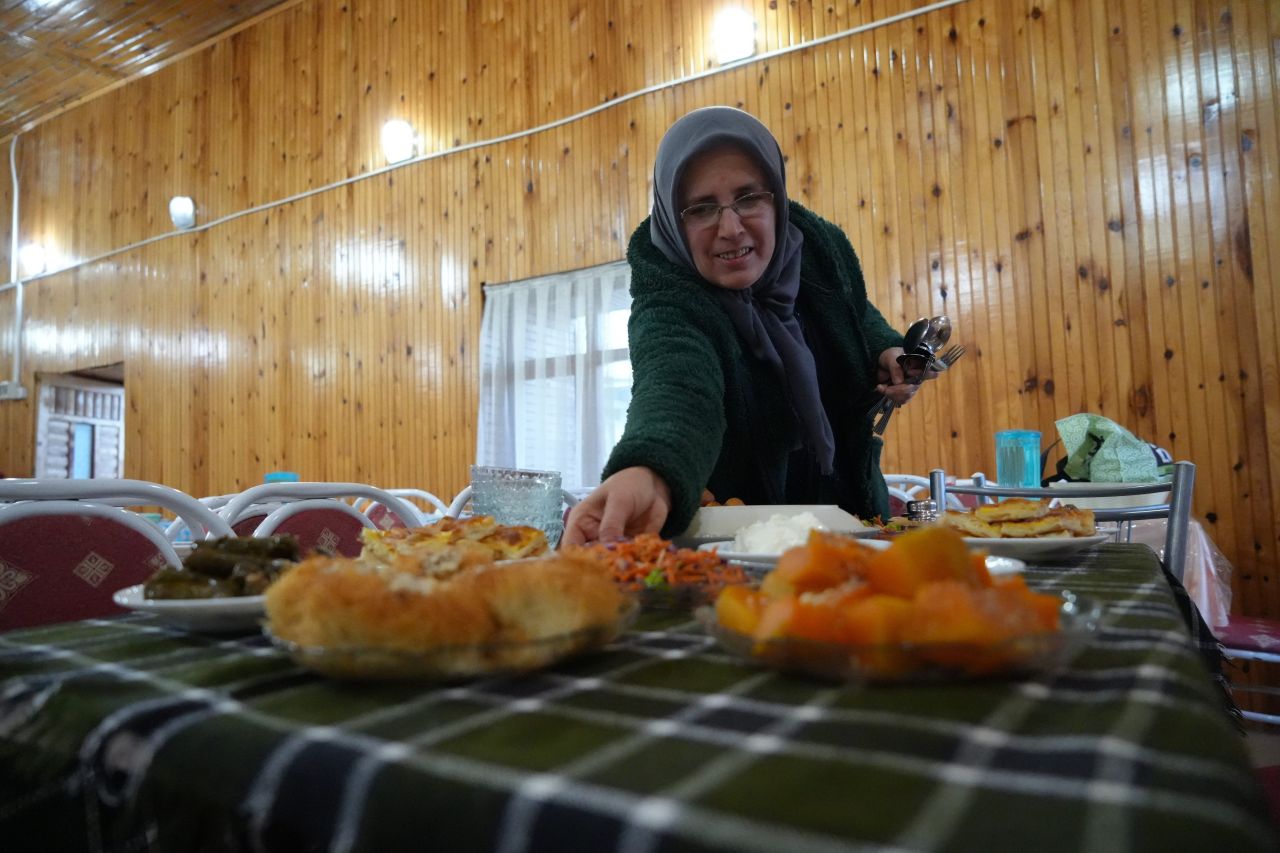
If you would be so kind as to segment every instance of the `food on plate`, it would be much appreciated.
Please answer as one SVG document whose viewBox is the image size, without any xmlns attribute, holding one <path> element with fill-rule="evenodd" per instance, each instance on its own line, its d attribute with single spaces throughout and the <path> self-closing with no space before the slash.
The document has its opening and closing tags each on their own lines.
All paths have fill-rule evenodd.
<svg viewBox="0 0 1280 853">
<path fill-rule="evenodd" d="M 941 525 L 954 528 L 971 537 L 982 538 L 1065 538 L 1091 536 L 1097 532 L 1093 510 L 1068 505 L 1051 507 L 1048 500 L 1035 501 L 1021 498 L 1012 498 L 999 503 L 982 505 L 970 511 L 947 510 L 938 521 Z"/>
<path fill-rule="evenodd" d="M 152 600 L 180 600 L 223 598 L 259 595 L 300 557 L 298 543 L 292 536 L 283 535 L 262 538 L 246 537 L 228 537 L 197 542 L 180 567 L 167 566 L 154 573 L 143 585 L 144 598 Z"/>
<path fill-rule="evenodd" d="M 654 534 L 641 534 L 633 539 L 582 546 L 567 546 L 562 549 L 563 554 L 585 556 L 607 566 L 616 582 L 624 589 L 632 591 L 697 591 L 699 596 L 713 596 L 727 585 L 747 582 L 747 576 L 741 567 L 728 562 L 713 552 L 679 548 Z"/>
<path fill-rule="evenodd" d="M 461 519 L 447 517 L 431 524 L 415 528 L 395 528 L 388 530 L 365 529 L 362 533 L 363 549 L 362 556 L 390 561 L 397 554 L 421 554 L 430 550 L 445 550 L 452 546 L 473 546 L 497 560 L 523 558 L 548 553 L 549 547 L 545 534 L 535 527 L 501 525 L 491 516 L 473 516 Z"/>
<path fill-rule="evenodd" d="M 894 516 L 879 526 L 879 531 L 876 538 L 890 539 L 909 530 L 933 524 L 936 522 L 929 520 L 908 518 L 904 516 Z"/>
<path fill-rule="evenodd" d="M 789 548 L 801 545 L 806 541 L 811 530 L 823 530 L 827 529 L 812 512 L 801 512 L 794 515 L 776 514 L 767 519 L 746 525 L 736 532 L 732 545 L 733 551 L 743 554 L 779 554 Z"/>
<path fill-rule="evenodd" d="M 318 556 L 303 561 L 267 590 L 265 602 L 269 630 L 277 641 L 290 644 L 300 662 L 331 675 L 360 678 L 405 675 L 454 676 L 542 666 L 566 654 L 606 642 L 618 633 L 626 601 L 606 570 L 597 561 L 563 554 L 499 562 L 465 539 L 448 546 L 428 538 L 412 546 L 395 537 L 395 550 L 367 549 L 358 559 Z"/>
<path fill-rule="evenodd" d="M 885 550 L 872 550 L 851 537 L 814 530 L 805 545 L 786 551 L 756 590 L 740 585 L 723 590 L 714 604 L 718 627 L 750 639 L 753 656 L 783 664 L 805 664 L 806 649 L 828 656 L 833 653 L 863 674 L 880 678 L 898 678 L 924 668 L 939 667 L 967 674 L 986 674 L 1018 665 L 1031 653 L 1017 641 L 1058 632 L 1061 598 L 1032 592 L 1020 575 L 992 579 L 983 554 L 968 551 L 958 531 L 934 525 L 903 533 Z"/>
<path fill-rule="evenodd" d="M 1041 518 L 1048 514 L 1050 508 L 1048 500 L 1035 500 L 1014 497 L 995 503 L 980 505 L 973 510 L 973 515 L 982 520 L 991 523 L 995 522 L 1018 521 Z"/>
</svg>

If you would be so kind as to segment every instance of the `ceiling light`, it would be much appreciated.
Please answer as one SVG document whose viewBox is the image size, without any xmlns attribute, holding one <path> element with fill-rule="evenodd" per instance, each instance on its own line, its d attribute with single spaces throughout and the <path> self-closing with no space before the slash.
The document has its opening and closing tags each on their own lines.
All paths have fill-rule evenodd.
<svg viewBox="0 0 1280 853">
<path fill-rule="evenodd" d="M 716 16 L 712 31 L 712 39 L 713 49 L 717 62 L 722 65 L 749 57 L 755 53 L 755 22 L 751 14 L 741 7 L 730 7 L 723 10 Z"/>
<path fill-rule="evenodd" d="M 413 128 L 406 120 L 388 120 L 383 126 L 381 132 L 381 143 L 383 151 L 388 163 L 395 164 L 409 159 L 417 154 L 418 140 Z"/>
<path fill-rule="evenodd" d="M 19 251 L 19 260 L 25 276 L 34 276 L 43 273 L 46 268 L 46 253 L 44 247 L 38 244 L 33 243 L 23 246 Z"/>
<path fill-rule="evenodd" d="M 173 196 L 169 202 L 169 214 L 175 227 L 182 229 L 192 228 L 196 223 L 194 202 L 190 197 L 182 196 Z"/>
</svg>

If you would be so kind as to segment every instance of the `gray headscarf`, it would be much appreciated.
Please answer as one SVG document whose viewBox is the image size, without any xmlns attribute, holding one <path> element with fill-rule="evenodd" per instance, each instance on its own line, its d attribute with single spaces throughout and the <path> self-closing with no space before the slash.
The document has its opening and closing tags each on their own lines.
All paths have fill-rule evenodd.
<svg viewBox="0 0 1280 853">
<path fill-rule="evenodd" d="M 758 163 L 774 195 L 776 215 L 776 241 L 773 255 L 760 279 L 747 289 L 737 291 L 714 286 L 713 292 L 753 355 L 776 368 L 784 376 L 799 423 L 824 475 L 833 471 L 834 450 L 832 431 L 820 398 L 815 362 L 794 312 L 799 283 L 803 234 L 789 222 L 783 157 L 777 141 L 761 122 L 742 110 L 720 106 L 696 109 L 675 122 L 660 141 L 654 170 L 654 205 L 650 227 L 652 242 L 670 261 L 697 273 L 681 224 L 679 190 L 686 166 L 697 154 L 726 145 L 738 147 Z"/>
</svg>

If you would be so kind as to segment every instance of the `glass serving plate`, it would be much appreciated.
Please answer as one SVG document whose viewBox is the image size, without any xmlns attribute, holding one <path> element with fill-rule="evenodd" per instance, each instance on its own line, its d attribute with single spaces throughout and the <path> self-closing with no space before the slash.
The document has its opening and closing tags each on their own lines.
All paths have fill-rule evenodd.
<svg viewBox="0 0 1280 853">
<path fill-rule="evenodd" d="M 263 631 L 275 646 L 287 652 L 298 665 L 327 676 L 346 679 L 379 680 L 446 680 L 538 669 L 570 656 L 604 646 L 618 636 L 636 617 L 640 607 L 633 599 L 627 599 L 614 622 L 591 626 L 572 632 L 521 642 L 499 641 L 481 644 L 445 646 L 421 650 L 363 646 L 319 647 L 302 645 L 277 637 L 266 626 Z"/>
<path fill-rule="evenodd" d="M 851 682 L 916 682 L 960 680 L 1036 673 L 1053 669 L 1074 655 L 1099 628 L 1103 612 L 1099 602 L 1064 591 L 1060 611 L 1060 629 L 1053 633 L 1028 635 L 993 644 L 949 643 L 923 644 L 908 643 L 856 646 L 797 639 L 758 640 L 720 626 L 711 607 L 700 608 L 695 615 L 719 645 L 734 656 L 781 670 L 805 673 L 827 679 Z"/>
<path fill-rule="evenodd" d="M 213 633 L 256 630 L 264 614 L 264 596 L 236 596 L 202 599 L 149 599 L 145 597 L 144 585 L 138 584 L 115 591 L 112 599 L 117 605 L 137 612 L 151 615 L 169 624 L 189 631 Z"/>
<path fill-rule="evenodd" d="M 642 611 L 666 611 L 690 613 L 701 607 L 713 604 L 720 592 L 727 586 L 741 584 L 721 582 L 714 582 L 703 584 L 678 584 L 671 586 L 646 587 L 628 591 L 636 596 Z M 748 571 L 745 585 L 754 586 L 758 585 L 758 576 L 754 576 Z"/>
</svg>

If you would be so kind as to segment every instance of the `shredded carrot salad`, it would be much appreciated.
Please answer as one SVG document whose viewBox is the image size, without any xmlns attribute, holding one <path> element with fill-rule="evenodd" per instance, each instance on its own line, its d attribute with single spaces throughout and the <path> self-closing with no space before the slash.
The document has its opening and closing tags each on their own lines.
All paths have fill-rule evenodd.
<svg viewBox="0 0 1280 853">
<path fill-rule="evenodd" d="M 613 571 L 615 581 L 627 589 L 634 590 L 691 586 L 720 588 L 728 585 L 749 582 L 742 567 L 730 564 L 714 552 L 677 548 L 672 543 L 653 534 L 641 534 L 633 539 L 609 543 L 597 543 L 577 548 L 609 563 Z"/>
</svg>

